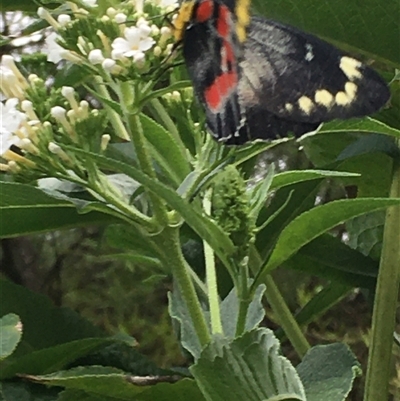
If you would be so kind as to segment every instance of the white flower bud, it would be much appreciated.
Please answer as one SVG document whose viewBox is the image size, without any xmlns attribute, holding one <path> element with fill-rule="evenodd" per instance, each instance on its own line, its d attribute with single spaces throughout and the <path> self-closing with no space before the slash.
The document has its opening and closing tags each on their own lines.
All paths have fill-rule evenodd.
<svg viewBox="0 0 400 401">
<path fill-rule="evenodd" d="M 101 138 L 101 144 L 100 146 L 102 151 L 104 152 L 106 149 L 110 141 L 111 137 L 109 134 L 103 134 Z"/>
<path fill-rule="evenodd" d="M 152 36 L 156 36 L 159 35 L 160 31 L 160 30 L 157 26 L 153 24 L 151 27 L 151 34 Z"/>
<path fill-rule="evenodd" d="M 49 151 L 54 154 L 60 154 L 62 151 L 61 147 L 53 142 L 49 142 L 48 147 Z"/>
<path fill-rule="evenodd" d="M 125 23 L 127 19 L 127 15 L 123 13 L 117 13 L 114 18 L 115 22 L 119 24 L 121 24 Z"/>
<path fill-rule="evenodd" d="M 31 120 L 38 120 L 38 118 L 35 112 L 34 113 L 32 102 L 27 100 L 23 100 L 21 103 L 21 108 L 27 115 Z"/>
<path fill-rule="evenodd" d="M 58 121 L 64 120 L 66 115 L 66 109 L 62 107 L 58 106 L 56 106 L 51 108 L 51 116 Z"/>
<path fill-rule="evenodd" d="M 112 18 L 117 14 L 117 10 L 115 8 L 111 7 L 110 7 L 106 10 L 106 14 L 111 18 Z"/>
<path fill-rule="evenodd" d="M 171 99 L 175 101 L 179 101 L 181 100 L 181 96 L 180 92 L 176 91 L 173 91 L 171 95 Z"/>
<path fill-rule="evenodd" d="M 162 50 L 160 46 L 155 46 L 153 50 L 153 54 L 157 57 L 158 57 L 162 54 Z"/>
<path fill-rule="evenodd" d="M 88 56 L 88 59 L 93 65 L 100 64 L 104 61 L 104 58 L 101 50 L 99 49 L 93 49 L 95 50 L 91 50 Z"/>
<path fill-rule="evenodd" d="M 47 21 L 52 27 L 56 29 L 56 30 L 60 28 L 60 25 L 45 8 L 41 7 L 39 7 L 37 11 L 38 16 L 43 19 Z"/>
<path fill-rule="evenodd" d="M 82 59 L 74 52 L 68 51 L 70 50 L 62 49 L 64 50 L 60 50 L 59 55 L 61 58 L 62 59 L 73 62 L 73 63 L 80 64 L 82 63 Z"/>
<path fill-rule="evenodd" d="M 9 171 L 13 173 L 17 173 L 21 170 L 17 163 L 14 161 L 12 160 L 8 162 Z"/>
<path fill-rule="evenodd" d="M 33 144 L 31 140 L 27 138 L 23 138 L 25 139 L 20 140 L 18 144 L 19 147 L 24 150 L 30 153 L 35 155 L 39 154 L 39 152 L 38 148 L 34 145 Z"/>
<path fill-rule="evenodd" d="M 69 15 L 65 14 L 60 14 L 57 18 L 58 23 L 63 27 L 67 25 L 71 20 L 71 17 Z"/>
<path fill-rule="evenodd" d="M 61 90 L 62 95 L 66 98 L 70 105 L 72 109 L 76 112 L 77 112 L 79 106 L 75 98 L 75 91 L 73 87 L 64 86 Z"/>
<path fill-rule="evenodd" d="M 163 26 L 162 28 L 161 26 L 160 32 L 162 36 L 170 36 L 171 34 L 171 29 L 169 27 Z"/>
<path fill-rule="evenodd" d="M 36 82 L 40 81 L 42 80 L 35 74 L 30 74 L 28 77 L 28 81 L 33 84 L 34 83 L 38 83 Z"/>
<path fill-rule="evenodd" d="M 80 102 L 80 105 L 78 114 L 80 119 L 84 119 L 88 117 L 89 113 L 89 103 L 86 101 L 84 100 Z"/>
<path fill-rule="evenodd" d="M 116 61 L 112 59 L 108 58 L 107 58 L 102 62 L 102 66 L 105 71 L 112 73 L 116 65 Z"/>
</svg>

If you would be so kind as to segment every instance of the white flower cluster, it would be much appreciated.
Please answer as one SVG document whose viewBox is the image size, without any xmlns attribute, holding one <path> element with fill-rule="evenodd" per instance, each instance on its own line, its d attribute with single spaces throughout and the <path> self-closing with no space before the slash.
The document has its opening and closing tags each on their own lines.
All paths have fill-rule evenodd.
<svg viewBox="0 0 400 401">
<path fill-rule="evenodd" d="M 34 74 L 25 79 L 17 67 L 12 56 L 4 55 L 1 60 L 0 73 L 1 90 L 6 99 L 0 103 L 0 155 L 7 163 L 0 163 L 0 171 L 20 172 L 21 167 L 33 168 L 36 164 L 24 156 L 31 155 L 42 157 L 44 146 L 50 154 L 56 155 L 65 162 L 70 160 L 66 154 L 59 145 L 55 143 L 52 123 L 48 121 L 41 121 L 34 109 L 32 102 L 26 98 L 28 89 L 32 89 L 37 85 L 44 86 L 44 82 Z M 90 111 L 88 102 L 83 100 L 78 103 L 75 96 L 75 89 L 66 86 L 61 89 L 61 94 L 69 105 L 69 110 L 59 106 L 51 107 L 50 114 L 59 127 L 58 130 L 68 136 L 68 142 L 77 143 L 79 139 L 74 126 L 77 122 L 86 120 L 90 115 L 98 115 L 98 110 Z M 107 134 L 100 138 L 103 151 L 111 138 Z M 20 150 L 16 152 L 10 149 L 14 144 Z"/>
<path fill-rule="evenodd" d="M 89 38 L 80 37 L 79 44 L 80 54 L 59 45 L 62 41 L 58 31 L 63 28 L 67 28 L 76 18 L 82 18 L 90 12 L 91 16 L 96 15 L 94 11 L 82 10 L 72 3 L 68 2 L 72 9 L 72 16 L 65 14 L 58 15 L 57 20 L 45 9 L 41 7 L 38 10 L 38 15 L 49 23 L 55 30 L 47 36 L 44 50 L 47 54 L 48 61 L 55 63 L 65 60 L 80 64 L 89 62 L 93 65 L 100 66 L 109 73 L 116 74 L 123 72 L 125 67 L 129 67 L 132 63 L 139 68 L 144 67 L 148 53 L 158 57 L 169 54 L 172 47 L 172 36 L 170 27 L 161 25 L 166 23 L 163 18 L 158 18 L 159 24 L 152 23 L 146 18 L 150 17 L 142 11 L 144 7 L 143 0 L 128 1 L 121 4 L 122 9 L 108 8 L 105 15 L 97 15 L 98 20 L 103 22 L 110 21 L 115 23 L 120 33 L 118 37 L 108 37 L 100 30 L 96 33 L 102 44 L 102 48 L 96 48 Z M 159 16 L 166 12 L 172 11 L 178 7 L 177 0 L 147 0 L 156 9 Z M 96 1 L 85 0 L 85 6 L 96 7 Z M 126 10 L 129 4 L 135 11 L 131 17 Z"/>
</svg>

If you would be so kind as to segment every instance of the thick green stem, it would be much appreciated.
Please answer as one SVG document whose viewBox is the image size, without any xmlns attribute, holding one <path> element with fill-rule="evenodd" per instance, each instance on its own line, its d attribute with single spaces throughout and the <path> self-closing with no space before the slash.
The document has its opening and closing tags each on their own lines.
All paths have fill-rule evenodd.
<svg viewBox="0 0 400 401">
<path fill-rule="evenodd" d="M 387 209 L 384 230 L 382 251 L 374 304 L 372 321 L 371 348 L 370 346 L 364 401 L 388 400 L 388 396 L 392 349 L 393 343 L 393 334 L 395 327 L 395 316 L 396 312 L 400 279 L 400 206 L 393 206 Z M 400 198 L 400 159 L 394 160 L 390 197 Z M 397 144 L 400 150 L 400 139 Z"/>
<path fill-rule="evenodd" d="M 247 258 L 239 267 L 239 274 L 240 276 L 239 287 L 236 287 L 237 293 L 238 291 L 239 307 L 238 318 L 236 328 L 236 336 L 239 336 L 243 334 L 245 330 L 246 320 L 249 306 L 253 297 L 250 297 L 249 288 L 249 277 L 248 262 Z"/>
<path fill-rule="evenodd" d="M 210 311 L 211 325 L 212 334 L 222 334 L 223 330 L 220 313 L 220 306 L 218 290 L 216 273 L 215 264 L 215 258 L 213 249 L 210 247 L 206 241 L 203 241 L 204 252 L 205 256 L 206 280 L 207 281 L 208 297 Z M 206 192 L 203 203 L 203 207 L 207 215 L 210 215 L 211 211 L 211 191 L 209 188 Z"/>
<path fill-rule="evenodd" d="M 177 283 L 180 291 L 188 310 L 194 327 L 201 345 L 204 346 L 211 341 L 210 334 L 200 303 L 196 294 L 192 280 L 189 271 L 190 268 L 183 256 L 181 249 L 179 237 L 179 228 L 171 227 L 167 227 L 154 239 L 158 238 L 160 248 L 163 249 L 165 257 L 164 263 L 172 269 L 173 276 Z"/>
<path fill-rule="evenodd" d="M 297 323 L 280 292 L 272 278 L 271 275 L 266 275 L 265 280 L 266 288 L 265 295 L 271 307 L 278 319 L 287 337 L 293 346 L 300 358 L 303 358 L 306 353 L 310 348 L 310 346 L 305 337 L 300 327 Z"/>
<path fill-rule="evenodd" d="M 303 358 L 306 352 L 311 348 L 295 318 L 291 312 L 270 274 L 266 275 L 263 280 L 266 286 L 265 296 L 271 307 L 287 337 L 293 346 L 300 358 Z M 255 248 L 253 248 L 251 255 L 254 260 L 257 267 L 259 268 L 262 262 L 261 258 Z"/>
</svg>

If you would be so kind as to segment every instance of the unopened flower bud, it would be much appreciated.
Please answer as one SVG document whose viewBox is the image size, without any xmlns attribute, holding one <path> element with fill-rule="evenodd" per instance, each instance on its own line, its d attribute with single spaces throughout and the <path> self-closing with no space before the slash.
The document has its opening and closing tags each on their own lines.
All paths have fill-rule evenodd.
<svg viewBox="0 0 400 401">
<path fill-rule="evenodd" d="M 19 140 L 18 147 L 30 153 L 35 155 L 39 154 L 39 152 L 38 148 L 34 145 L 30 139 L 26 138 Z"/>
<path fill-rule="evenodd" d="M 111 7 L 110 7 L 106 10 L 106 14 L 111 18 L 112 18 L 117 14 L 117 10 L 115 8 Z"/>
<path fill-rule="evenodd" d="M 41 7 L 39 7 L 37 11 L 38 16 L 43 19 L 47 21 L 51 26 L 57 30 L 60 28 L 60 25 L 45 8 Z"/>
<path fill-rule="evenodd" d="M 64 86 L 61 90 L 62 95 L 66 98 L 70 105 L 72 109 L 76 112 L 78 109 L 78 104 L 75 98 L 75 91 L 73 87 Z"/>
<path fill-rule="evenodd" d="M 95 49 L 89 52 L 88 59 L 93 65 L 100 64 L 104 61 L 104 58 L 101 50 L 99 49 Z"/>
<path fill-rule="evenodd" d="M 103 134 L 101 138 L 101 144 L 100 146 L 102 151 L 104 152 L 106 149 L 110 141 L 111 137 L 109 134 Z"/>
<path fill-rule="evenodd" d="M 157 57 L 158 57 L 162 54 L 162 50 L 160 46 L 155 46 L 153 50 L 153 54 Z"/>
<path fill-rule="evenodd" d="M 27 100 L 23 100 L 21 103 L 21 108 L 27 115 L 31 120 L 38 120 L 38 118 L 35 112 L 34 113 L 32 102 Z"/>
<path fill-rule="evenodd" d="M 125 23 L 127 19 L 127 15 L 123 13 L 117 13 L 114 18 L 115 22 L 119 24 L 121 24 Z"/>
<path fill-rule="evenodd" d="M 57 18 L 58 23 L 63 27 L 67 25 L 71 20 L 71 17 L 69 15 L 65 14 L 60 14 Z"/>
</svg>

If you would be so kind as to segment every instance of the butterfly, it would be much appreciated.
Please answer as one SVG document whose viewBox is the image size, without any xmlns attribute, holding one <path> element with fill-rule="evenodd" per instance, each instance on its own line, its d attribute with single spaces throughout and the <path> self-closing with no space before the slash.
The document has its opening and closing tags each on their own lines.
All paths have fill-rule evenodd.
<svg viewBox="0 0 400 401">
<path fill-rule="evenodd" d="M 384 106 L 390 98 L 390 92 L 386 83 L 373 69 L 321 39 L 290 26 L 272 20 L 249 16 L 249 0 L 186 0 L 182 4 L 174 21 L 174 33 L 177 43 L 181 44 L 183 55 L 196 96 L 205 109 L 207 126 L 215 139 L 228 145 L 240 145 L 255 139 L 275 139 L 292 133 L 297 137 L 314 130 L 323 122 L 335 119 L 345 119 L 370 115 Z"/>
</svg>

